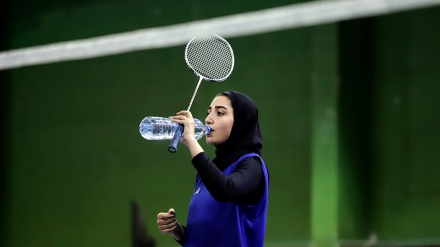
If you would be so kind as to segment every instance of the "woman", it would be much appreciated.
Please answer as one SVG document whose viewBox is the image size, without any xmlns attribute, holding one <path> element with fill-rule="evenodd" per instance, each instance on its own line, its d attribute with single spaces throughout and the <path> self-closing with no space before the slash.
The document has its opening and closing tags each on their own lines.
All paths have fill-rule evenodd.
<svg viewBox="0 0 440 247">
<path fill-rule="evenodd" d="M 189 149 L 193 165 L 197 172 L 196 184 L 189 207 L 188 218 L 186 227 L 178 222 L 172 208 L 167 212 L 162 212 L 157 215 L 157 224 L 160 232 L 171 234 L 183 247 L 199 247 L 214 246 L 241 247 L 245 246 L 254 247 L 263 246 L 265 232 L 268 197 L 268 173 L 264 162 L 260 157 L 262 146 L 262 139 L 259 127 L 258 116 L 258 111 L 253 101 L 247 96 L 241 93 L 233 91 L 227 91 L 216 96 L 209 107 L 205 123 L 213 129 L 206 137 L 207 144 L 216 146 L 215 157 L 212 161 L 207 155 L 194 137 L 194 121 L 190 111 L 181 111 L 171 118 L 172 121 L 184 125 L 184 133 L 181 140 Z"/>
</svg>

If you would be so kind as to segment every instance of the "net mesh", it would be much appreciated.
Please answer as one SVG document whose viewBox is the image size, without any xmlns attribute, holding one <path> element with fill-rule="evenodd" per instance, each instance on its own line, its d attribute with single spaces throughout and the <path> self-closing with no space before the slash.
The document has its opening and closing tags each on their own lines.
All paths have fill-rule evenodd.
<svg viewBox="0 0 440 247">
<path fill-rule="evenodd" d="M 199 36 L 192 39 L 188 44 L 185 51 L 185 59 L 189 68 L 197 75 L 204 78 L 205 80 L 214 81 L 224 81 L 231 73 L 234 66 L 234 57 L 232 49 L 228 42 L 222 38 L 216 35 L 211 35 L 209 36 Z"/>
</svg>

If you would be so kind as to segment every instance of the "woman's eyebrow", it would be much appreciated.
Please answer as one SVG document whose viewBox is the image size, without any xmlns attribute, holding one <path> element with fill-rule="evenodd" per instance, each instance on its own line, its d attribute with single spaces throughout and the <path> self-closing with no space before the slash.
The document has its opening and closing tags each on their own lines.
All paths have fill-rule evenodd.
<svg viewBox="0 0 440 247">
<path fill-rule="evenodd" d="M 228 110 L 228 108 L 224 106 L 215 106 L 216 109 L 223 109 Z M 209 105 L 208 110 L 211 110 L 213 108 L 210 106 Z"/>
</svg>

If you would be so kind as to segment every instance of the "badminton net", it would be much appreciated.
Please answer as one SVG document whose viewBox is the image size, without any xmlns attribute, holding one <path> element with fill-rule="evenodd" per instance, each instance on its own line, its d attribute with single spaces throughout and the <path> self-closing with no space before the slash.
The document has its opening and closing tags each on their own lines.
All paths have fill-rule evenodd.
<svg viewBox="0 0 440 247">
<path fill-rule="evenodd" d="M 382 15 L 440 5 L 440 0 L 323 0 L 289 5 L 256 11 L 166 26 L 138 30 L 86 39 L 69 41 L 5 51 L 0 53 L 0 70 L 16 68 L 27 66 L 73 60 L 86 59 L 143 50 L 163 48 L 186 44 L 193 37 L 201 34 L 214 33 L 225 38 L 240 37 L 303 27 L 337 22 L 360 18 Z"/>
</svg>

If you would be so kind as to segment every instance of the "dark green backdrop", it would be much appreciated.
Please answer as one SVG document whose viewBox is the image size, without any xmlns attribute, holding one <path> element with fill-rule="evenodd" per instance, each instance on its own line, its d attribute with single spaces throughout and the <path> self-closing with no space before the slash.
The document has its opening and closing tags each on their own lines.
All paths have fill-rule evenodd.
<svg viewBox="0 0 440 247">
<path fill-rule="evenodd" d="M 440 184 L 438 180 L 440 157 L 440 119 L 439 80 L 440 8 L 431 8 L 386 16 L 230 39 L 236 58 L 236 66 L 231 77 L 224 83 L 202 83 L 192 108 L 195 117 L 204 120 L 207 105 L 218 92 L 231 89 L 244 92 L 253 98 L 259 109 L 264 142 L 263 156 L 269 168 L 271 177 L 270 200 L 266 241 L 268 246 L 291 246 L 304 245 L 331 246 L 338 241 L 343 244 L 351 240 L 364 240 L 375 233 L 382 242 L 417 242 L 440 241 Z M 184 45 L 160 50 L 149 50 L 93 59 L 27 67 L 0 72 L 1 104 L 1 215 L 0 245 L 7 247 L 38 246 L 130 246 L 130 202 L 135 199 L 141 205 L 149 234 L 155 238 L 159 246 L 176 246 L 175 241 L 155 230 L 156 213 L 175 207 L 180 221 L 184 222 L 195 176 L 187 151 L 181 146 L 177 154 L 166 152 L 167 142 L 145 141 L 138 133 L 138 124 L 146 115 L 167 116 L 187 107 L 197 81 L 183 61 Z M 217 1 L 170 1 L 166 3 L 147 1 L 65 1 L 61 3 L 46 1 L 37 5 L 21 1 L 3 1 L 1 11 L 2 50 L 91 37 L 149 27 L 160 26 L 284 5 L 293 1 L 225 1 L 220 7 Z M 204 149 L 213 156 L 213 148 L 205 145 L 202 139 Z"/>
</svg>

